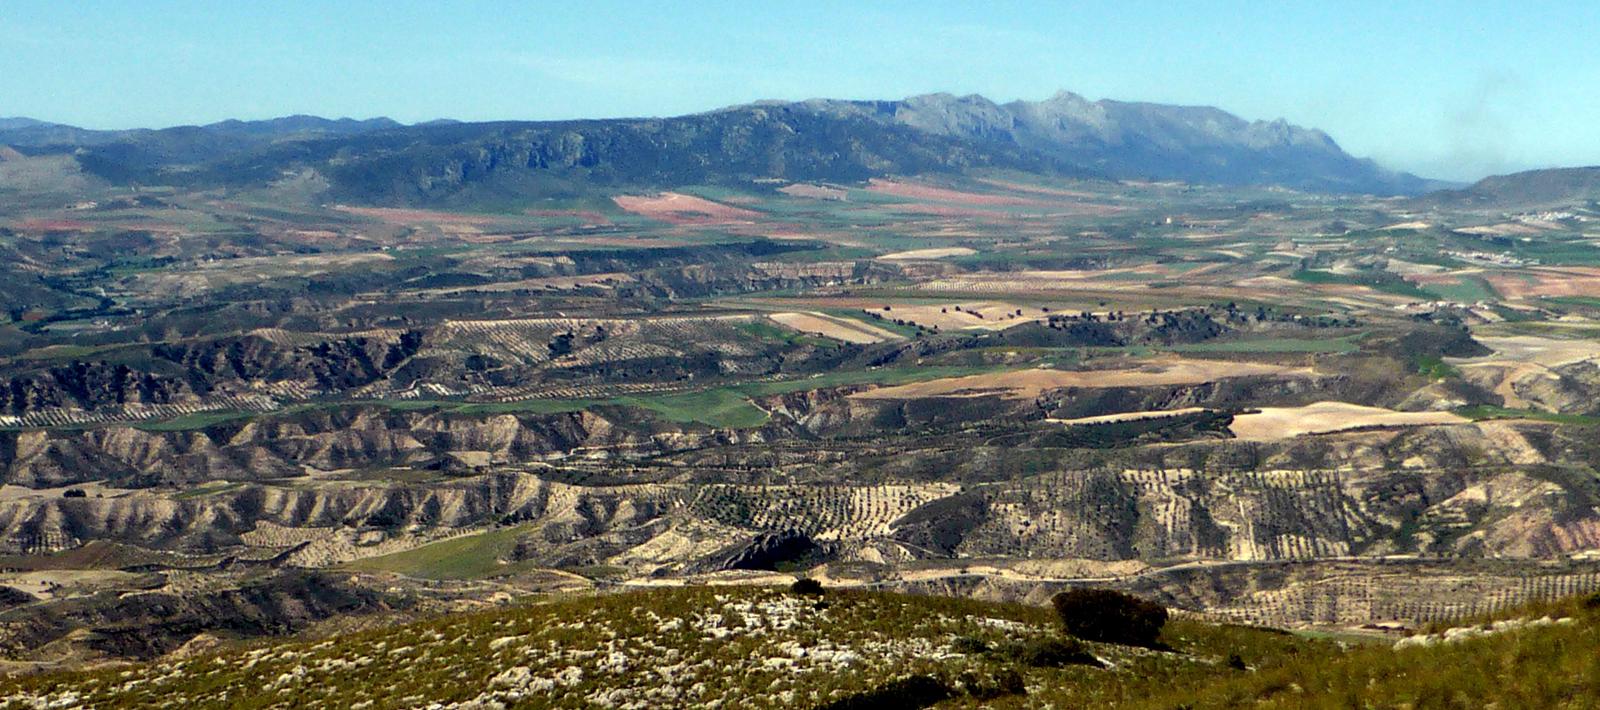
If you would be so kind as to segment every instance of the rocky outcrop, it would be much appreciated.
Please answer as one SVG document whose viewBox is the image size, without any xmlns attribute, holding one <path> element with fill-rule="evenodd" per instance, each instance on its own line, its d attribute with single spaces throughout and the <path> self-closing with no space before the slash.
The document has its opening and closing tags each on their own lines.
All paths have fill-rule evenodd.
<svg viewBox="0 0 1600 710">
<path fill-rule="evenodd" d="M 805 568 L 826 561 L 833 551 L 828 546 L 820 544 L 799 530 L 784 530 L 778 532 L 758 534 L 749 540 L 724 550 L 697 564 L 689 567 L 685 571 L 757 570 L 776 571 Z"/>
</svg>

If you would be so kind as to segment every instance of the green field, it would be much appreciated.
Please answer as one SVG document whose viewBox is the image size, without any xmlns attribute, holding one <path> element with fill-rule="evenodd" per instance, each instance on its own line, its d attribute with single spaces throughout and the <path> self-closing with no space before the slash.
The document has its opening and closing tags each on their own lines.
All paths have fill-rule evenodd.
<svg viewBox="0 0 1600 710">
<path fill-rule="evenodd" d="M 1444 299 L 1461 303 L 1473 303 L 1497 300 L 1499 296 L 1484 278 L 1473 276 L 1461 276 L 1452 284 L 1430 284 L 1426 287 L 1427 291 L 1436 294 Z"/>
<path fill-rule="evenodd" d="M 1600 416 L 1555 413 L 1529 409 L 1518 409 L 1487 405 L 1478 405 L 1455 410 L 1456 413 L 1474 420 L 1511 419 L 1531 419 L 1565 424 L 1586 425 L 1600 424 Z"/>
<path fill-rule="evenodd" d="M 1388 294 L 1421 299 L 1436 299 L 1435 294 L 1397 276 L 1386 272 L 1372 272 L 1357 274 L 1341 274 L 1328 271 L 1302 269 L 1290 275 L 1294 280 L 1313 285 L 1351 285 L 1364 286 Z"/>
<path fill-rule="evenodd" d="M 507 566 L 500 561 L 513 551 L 518 536 L 527 530 L 522 525 L 466 535 L 424 545 L 401 552 L 359 560 L 346 565 L 347 569 L 372 572 L 386 572 L 428 579 L 482 579 L 506 571 Z"/>
<path fill-rule="evenodd" d="M 1366 334 L 1362 333 L 1335 338 L 1313 339 L 1279 338 L 1211 342 L 1171 346 L 1170 349 L 1177 352 L 1190 353 L 1346 353 L 1355 351 L 1359 348 L 1358 341 Z"/>
</svg>

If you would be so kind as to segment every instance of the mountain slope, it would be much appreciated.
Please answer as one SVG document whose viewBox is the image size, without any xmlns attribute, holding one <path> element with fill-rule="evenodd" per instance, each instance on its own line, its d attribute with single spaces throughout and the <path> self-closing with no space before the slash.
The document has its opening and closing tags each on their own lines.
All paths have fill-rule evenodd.
<svg viewBox="0 0 1600 710">
<path fill-rule="evenodd" d="M 816 100 L 801 103 L 814 110 L 836 114 L 863 114 L 917 128 L 929 133 L 1017 145 L 1055 159 L 1120 178 L 1143 178 L 1229 184 L 1267 184 L 1330 192 L 1415 193 L 1428 188 L 1430 182 L 1407 174 L 1384 170 L 1373 162 L 1350 157 L 1325 133 L 1288 124 L 1282 120 L 1249 122 L 1216 108 L 1112 101 L 1092 101 L 1064 90 L 1041 102 L 1017 101 L 1001 105 L 980 96 L 922 95 L 899 101 L 859 102 Z"/>
<path fill-rule="evenodd" d="M 1600 166 L 1535 170 L 1489 177 L 1464 189 L 1436 192 L 1422 199 L 1425 204 L 1442 206 L 1511 209 L 1531 209 L 1545 207 L 1581 206 L 1600 200 Z"/>
<path fill-rule="evenodd" d="M 197 169 L 169 172 L 166 152 L 128 143 L 90 149 L 82 160 L 87 168 L 102 176 L 242 185 L 272 181 L 291 169 L 314 168 L 331 179 L 333 199 L 382 203 L 459 203 L 490 197 L 569 188 L 575 183 L 658 187 L 711 182 L 736 182 L 763 179 L 856 181 L 883 174 L 956 172 L 982 167 L 1081 174 L 1016 146 L 980 145 L 953 137 L 931 135 L 909 127 L 857 117 L 830 117 L 790 107 L 750 107 L 671 118 L 591 121 L 435 124 L 278 143 L 256 150 L 227 154 Z"/>
<path fill-rule="evenodd" d="M 82 165 L 96 176 L 120 182 L 247 186 L 266 184 L 287 174 L 313 170 L 331 180 L 331 199 L 389 204 L 464 204 L 483 199 L 580 188 L 591 183 L 647 188 L 766 179 L 854 181 L 891 174 L 954 173 L 993 168 L 1074 176 L 1282 186 L 1316 191 L 1414 195 L 1429 187 L 1427 181 L 1348 156 L 1327 134 L 1282 122 L 1249 122 L 1215 108 L 1088 100 L 1064 91 L 1044 101 L 997 104 L 980 96 L 925 95 L 897 101 L 839 101 L 765 102 L 670 118 L 544 122 L 430 123 L 404 127 L 386 119 L 333 121 L 306 116 L 150 130 L 107 132 L 21 122 L 0 125 L 0 142 L 36 151 L 78 149 Z"/>
</svg>

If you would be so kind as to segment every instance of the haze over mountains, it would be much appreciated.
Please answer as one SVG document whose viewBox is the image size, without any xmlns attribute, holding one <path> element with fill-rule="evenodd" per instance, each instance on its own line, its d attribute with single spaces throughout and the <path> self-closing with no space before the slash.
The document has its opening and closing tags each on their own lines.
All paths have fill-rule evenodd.
<svg viewBox="0 0 1600 710">
<path fill-rule="evenodd" d="M 329 197 L 385 204 L 459 204 L 586 184 L 665 186 L 775 178 L 793 180 L 858 180 L 887 174 L 950 173 L 976 168 L 998 168 L 1081 177 L 1169 180 L 1236 185 L 1276 185 L 1316 191 L 1389 195 L 1419 193 L 1445 185 L 1347 155 L 1328 134 L 1277 120 L 1249 122 L 1216 108 L 1089 100 L 1067 91 L 1042 101 L 999 104 L 980 96 L 926 95 L 895 101 L 810 100 L 799 102 L 761 102 L 677 117 L 569 121 L 433 122 L 408 126 L 383 118 L 362 121 L 301 116 L 149 130 L 96 131 L 26 119 L 0 119 L 0 142 L 28 153 L 74 152 L 87 172 L 109 181 L 241 185 L 263 184 L 309 169 L 329 181 Z"/>
</svg>

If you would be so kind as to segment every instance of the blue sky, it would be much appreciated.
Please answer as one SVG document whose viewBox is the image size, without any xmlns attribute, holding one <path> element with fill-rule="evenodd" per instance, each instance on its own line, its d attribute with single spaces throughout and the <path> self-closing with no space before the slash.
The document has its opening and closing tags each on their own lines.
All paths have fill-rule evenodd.
<svg viewBox="0 0 1600 710">
<path fill-rule="evenodd" d="M 502 2 L 213 2 L 0 0 L 0 116 L 26 116 L 93 127 L 159 126 L 301 113 L 362 117 L 385 115 L 407 122 L 443 117 L 468 120 L 673 115 L 765 98 L 893 98 L 928 92 L 980 93 L 998 100 L 1039 99 L 1064 88 L 1094 98 L 1216 105 L 1250 119 L 1278 118 L 1327 130 L 1350 152 L 1427 176 L 1460 179 L 1525 168 L 1600 162 L 1600 2 L 1365 2 L 937 2 Z"/>
</svg>

